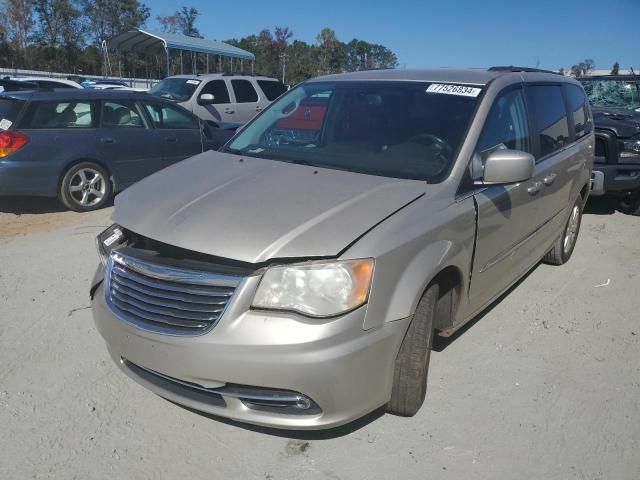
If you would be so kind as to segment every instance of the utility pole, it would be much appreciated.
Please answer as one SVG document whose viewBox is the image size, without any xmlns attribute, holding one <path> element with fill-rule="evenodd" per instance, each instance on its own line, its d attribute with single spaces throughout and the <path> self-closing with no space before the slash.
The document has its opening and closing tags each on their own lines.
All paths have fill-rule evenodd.
<svg viewBox="0 0 640 480">
<path fill-rule="evenodd" d="M 288 54 L 284 53 L 283 52 L 280 56 L 280 58 L 282 62 L 282 81 L 283 85 L 285 83 L 286 67 L 286 63 L 288 58 Z"/>
</svg>

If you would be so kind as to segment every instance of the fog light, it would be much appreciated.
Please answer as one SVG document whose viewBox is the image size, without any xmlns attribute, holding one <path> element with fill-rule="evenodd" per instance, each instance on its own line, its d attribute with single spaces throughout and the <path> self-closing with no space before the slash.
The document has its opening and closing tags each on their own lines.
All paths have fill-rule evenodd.
<svg viewBox="0 0 640 480">
<path fill-rule="evenodd" d="M 311 400 L 308 398 L 304 396 L 299 396 L 296 398 L 296 402 L 295 404 L 297 408 L 306 410 L 310 408 L 311 406 Z"/>
</svg>

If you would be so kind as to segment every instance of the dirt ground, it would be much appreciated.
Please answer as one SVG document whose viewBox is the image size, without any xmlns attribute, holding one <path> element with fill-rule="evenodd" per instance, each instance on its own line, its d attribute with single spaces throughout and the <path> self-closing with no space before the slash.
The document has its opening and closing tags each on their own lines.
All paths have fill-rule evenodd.
<svg viewBox="0 0 640 480">
<path fill-rule="evenodd" d="M 98 260 L 93 237 L 109 223 L 110 209 L 88 214 L 65 212 L 53 201 L 0 200 L 0 479 L 270 479 L 453 479 L 638 480 L 640 469 L 640 219 L 616 212 L 606 200 L 590 203 L 573 259 L 563 267 L 540 265 L 496 306 L 449 341 L 439 343 L 432 357 L 427 401 L 416 417 L 408 419 L 375 413 L 352 425 L 326 433 L 283 432 L 254 428 L 203 416 L 167 402 L 129 380 L 113 365 L 93 324 L 88 300 L 88 285 Z"/>
</svg>

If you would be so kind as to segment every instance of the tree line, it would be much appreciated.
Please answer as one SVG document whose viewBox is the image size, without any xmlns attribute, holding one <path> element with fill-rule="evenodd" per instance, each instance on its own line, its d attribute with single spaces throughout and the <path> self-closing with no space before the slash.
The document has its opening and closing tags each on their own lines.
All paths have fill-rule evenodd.
<svg viewBox="0 0 640 480">
<path fill-rule="evenodd" d="M 131 53 L 111 52 L 107 63 L 101 48 L 104 40 L 130 29 L 145 27 L 152 15 L 151 8 L 137 0 L 0 0 L 0 7 L 4 7 L 5 13 L 0 19 L 0 67 L 72 73 L 79 75 L 106 75 L 145 78 L 163 78 L 167 72 L 165 53 L 150 55 Z M 290 27 L 276 27 L 272 30 L 264 29 L 255 35 L 224 40 L 257 56 L 253 72 L 280 78 L 284 75 L 286 82 L 294 84 L 317 75 L 366 69 L 398 67 L 397 56 L 385 46 L 356 39 L 346 42 L 339 40 L 330 28 L 323 29 L 312 44 L 294 38 Z M 154 17 L 156 24 L 164 31 L 203 38 L 197 25 L 199 13 L 196 8 L 184 6 L 171 15 Z M 169 74 L 205 70 L 207 58 L 202 55 L 180 58 L 177 52 L 171 53 Z M 224 58 L 211 58 L 210 71 L 239 71 L 240 64 Z M 251 66 L 244 61 L 243 69 L 250 72 Z"/>
</svg>

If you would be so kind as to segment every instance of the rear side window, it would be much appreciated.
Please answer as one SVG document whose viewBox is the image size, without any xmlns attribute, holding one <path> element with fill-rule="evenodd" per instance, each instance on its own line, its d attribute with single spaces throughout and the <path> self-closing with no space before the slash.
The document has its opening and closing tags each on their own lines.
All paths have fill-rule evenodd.
<svg viewBox="0 0 640 480">
<path fill-rule="evenodd" d="M 31 129 L 66 128 L 74 129 L 77 128 L 94 128 L 95 106 L 93 102 L 32 102 L 28 108 L 21 123 L 21 128 Z"/>
<path fill-rule="evenodd" d="M 144 124 L 140 112 L 134 102 L 118 101 L 104 101 L 103 105 L 101 126 L 104 128 L 144 128 Z"/>
<path fill-rule="evenodd" d="M 589 114 L 588 101 L 583 90 L 575 85 L 568 84 L 566 87 L 567 98 L 569 106 L 569 111 L 573 118 L 575 138 L 578 139 L 586 135 L 592 131 L 592 122 Z"/>
<path fill-rule="evenodd" d="M 256 80 L 260 88 L 264 93 L 266 97 L 269 101 L 272 101 L 279 97 L 282 94 L 287 91 L 286 86 L 282 83 L 278 81 L 260 80 Z"/>
<path fill-rule="evenodd" d="M 200 93 L 200 95 L 205 94 L 212 94 L 214 97 L 214 104 L 226 104 L 230 103 L 230 99 L 229 94 L 225 80 L 214 80 L 208 82 L 203 88 Z"/>
<path fill-rule="evenodd" d="M 190 129 L 199 129 L 199 124 L 198 120 L 187 113 L 177 108 L 168 105 L 152 104 L 144 104 L 156 128 L 163 129 L 177 129 L 181 130 Z"/>
<path fill-rule="evenodd" d="M 231 81 L 232 85 L 235 95 L 237 103 L 250 103 L 258 101 L 258 96 L 252 84 L 247 80 L 241 80 L 237 79 Z"/>
<path fill-rule="evenodd" d="M 527 99 L 528 105 L 532 113 L 534 124 L 534 133 L 538 138 L 540 146 L 540 152 L 539 157 L 543 157 L 552 153 L 562 148 L 568 143 L 569 133 L 568 121 L 564 102 L 560 86 L 552 85 L 535 85 L 527 87 Z"/>
<path fill-rule="evenodd" d="M 0 98 L 0 130 L 8 130 L 13 122 L 14 122 L 24 103 L 23 101 L 7 98 Z"/>
</svg>

